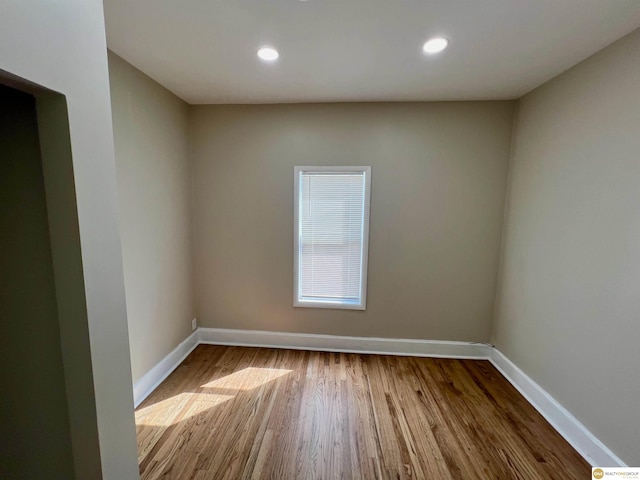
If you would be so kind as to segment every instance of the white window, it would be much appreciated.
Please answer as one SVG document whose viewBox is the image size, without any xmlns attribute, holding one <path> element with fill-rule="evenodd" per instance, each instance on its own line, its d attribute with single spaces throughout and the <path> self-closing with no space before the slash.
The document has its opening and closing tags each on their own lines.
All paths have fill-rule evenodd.
<svg viewBox="0 0 640 480">
<path fill-rule="evenodd" d="M 294 306 L 365 310 L 366 306 L 366 293 L 371 167 L 295 167 L 294 242 Z"/>
</svg>

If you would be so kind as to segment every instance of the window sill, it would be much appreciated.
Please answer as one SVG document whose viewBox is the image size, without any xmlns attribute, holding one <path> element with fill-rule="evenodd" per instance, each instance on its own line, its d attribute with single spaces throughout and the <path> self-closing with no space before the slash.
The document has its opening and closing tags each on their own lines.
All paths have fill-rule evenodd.
<svg viewBox="0 0 640 480">
<path fill-rule="evenodd" d="M 339 302 L 321 301 L 309 301 L 299 300 L 294 302 L 294 307 L 299 308 L 323 308 L 327 309 L 348 310 L 359 310 L 363 311 L 366 310 L 366 305 L 358 303 Z"/>
</svg>

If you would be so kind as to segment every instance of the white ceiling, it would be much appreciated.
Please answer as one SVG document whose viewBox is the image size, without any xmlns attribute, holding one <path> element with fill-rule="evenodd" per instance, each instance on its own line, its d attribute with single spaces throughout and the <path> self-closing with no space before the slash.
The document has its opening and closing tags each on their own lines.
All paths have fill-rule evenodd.
<svg viewBox="0 0 640 480">
<path fill-rule="evenodd" d="M 109 48 L 189 103 L 257 103 L 505 99 L 517 98 L 640 26 L 640 0 L 237 0 L 104 0 Z M 450 39 L 449 48 L 439 55 L 425 56 L 420 49 L 425 40 L 439 34 Z M 280 51 L 280 59 L 271 65 L 257 60 L 256 50 L 263 45 L 274 46 Z"/>
</svg>

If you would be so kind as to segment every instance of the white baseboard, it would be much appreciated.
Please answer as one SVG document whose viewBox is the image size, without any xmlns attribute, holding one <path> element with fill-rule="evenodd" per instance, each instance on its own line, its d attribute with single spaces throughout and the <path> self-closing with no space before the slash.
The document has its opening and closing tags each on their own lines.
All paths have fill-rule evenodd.
<svg viewBox="0 0 640 480">
<path fill-rule="evenodd" d="M 448 341 L 437 341 L 413 339 L 398 339 L 367 337 L 357 337 L 293 333 L 208 328 L 199 328 L 199 341 L 204 344 L 278 348 L 356 353 L 432 357 L 447 358 L 488 359 L 490 347 L 486 344 Z"/>
<path fill-rule="evenodd" d="M 503 354 L 498 350 L 486 344 L 465 342 L 342 336 L 208 328 L 199 328 L 134 384 L 134 402 L 136 407 L 200 344 L 296 349 L 371 354 L 489 360 L 541 415 L 593 466 L 625 467 L 628 466 L 597 438 L 564 407 L 539 385 Z"/>
<path fill-rule="evenodd" d="M 133 385 L 134 403 L 135 408 L 154 391 L 182 362 L 196 347 L 199 344 L 198 339 L 198 331 L 196 330 L 163 359 Z"/>
<path fill-rule="evenodd" d="M 498 350 L 494 348 L 491 352 L 489 360 L 503 375 L 527 400 L 573 447 L 588 462 L 593 466 L 612 467 L 626 467 L 627 465 L 608 448 L 565 408 L 546 391 L 503 354 Z"/>
</svg>

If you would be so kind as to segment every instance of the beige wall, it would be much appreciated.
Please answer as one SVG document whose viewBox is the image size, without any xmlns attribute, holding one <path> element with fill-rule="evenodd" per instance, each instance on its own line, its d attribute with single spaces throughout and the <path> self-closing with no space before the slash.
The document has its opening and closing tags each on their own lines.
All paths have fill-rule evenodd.
<svg viewBox="0 0 640 480">
<path fill-rule="evenodd" d="M 478 341 L 489 341 L 492 319 L 513 109 L 513 102 L 423 103 L 417 104 L 317 104 L 254 106 L 198 106 L 191 109 L 192 160 L 194 169 L 195 257 L 198 319 L 202 326 L 211 327 L 361 336 Z M 372 183 L 367 311 L 293 308 L 293 167 L 297 165 L 372 165 Z"/>
<path fill-rule="evenodd" d="M 195 316 L 193 294 L 193 272 L 191 258 L 192 235 L 191 214 L 191 180 L 189 160 L 188 105 L 180 99 L 114 54 L 109 51 L 109 64 L 122 240 L 123 259 L 133 378 L 135 382 L 158 363 L 192 332 L 191 321 Z"/>
<path fill-rule="evenodd" d="M 597 436 L 629 465 L 640 465 L 640 206 L 640 31 L 636 31 L 526 96 L 520 101 L 512 160 L 502 269 L 494 336 L 496 346 L 567 408 Z"/>
<path fill-rule="evenodd" d="M 60 93 L 65 97 L 38 93 L 37 106 L 45 190 L 66 396 L 69 409 L 70 436 L 76 478 L 126 480 L 138 478 L 128 338 L 118 219 L 116 182 L 103 10 L 100 0 L 68 0 L 61 2 L 37 0 L 1 3 L 0 70 L 20 78 L 15 83 L 31 82 Z M 32 336 L 43 335 L 42 331 L 33 331 Z"/>
</svg>

